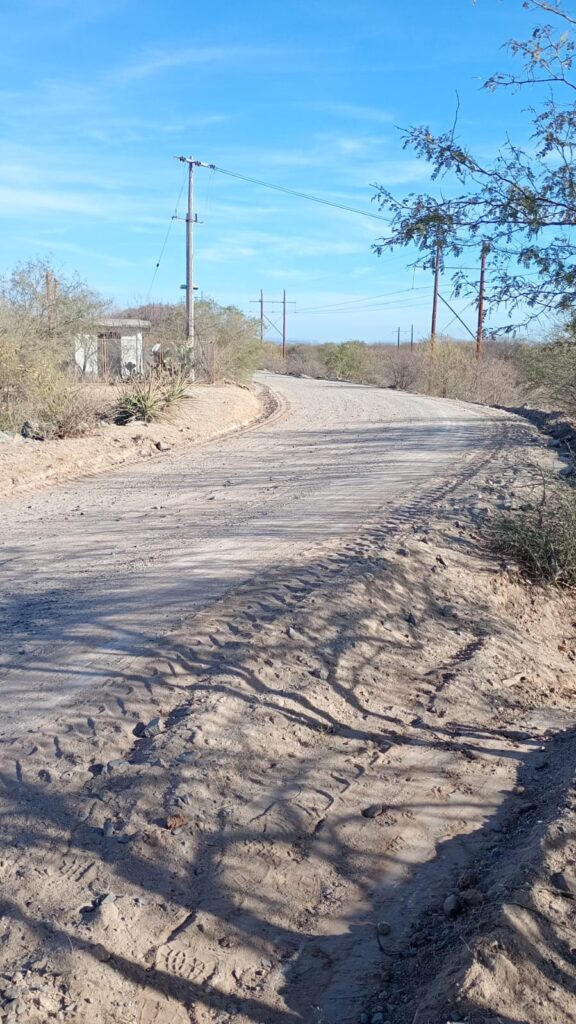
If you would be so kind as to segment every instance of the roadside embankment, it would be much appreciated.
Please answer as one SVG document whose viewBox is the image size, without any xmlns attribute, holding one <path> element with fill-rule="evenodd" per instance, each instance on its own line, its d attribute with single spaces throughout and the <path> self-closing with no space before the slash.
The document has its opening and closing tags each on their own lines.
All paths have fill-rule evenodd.
<svg viewBox="0 0 576 1024">
<path fill-rule="evenodd" d="M 158 420 L 147 424 L 136 420 L 123 427 L 104 421 L 95 432 L 81 437 L 40 441 L 23 438 L 19 435 L 0 441 L 0 499 L 36 492 L 66 481 L 107 471 L 117 466 L 155 457 L 162 457 L 163 453 L 206 442 L 257 422 L 263 415 L 270 400 L 267 390 L 260 385 L 244 386 L 226 384 L 214 386 L 198 385 L 191 389 L 189 397 Z"/>
</svg>

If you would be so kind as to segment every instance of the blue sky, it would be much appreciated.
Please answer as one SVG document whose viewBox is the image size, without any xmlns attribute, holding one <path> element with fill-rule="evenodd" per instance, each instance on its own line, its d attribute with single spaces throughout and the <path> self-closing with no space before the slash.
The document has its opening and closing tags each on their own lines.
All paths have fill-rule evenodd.
<svg viewBox="0 0 576 1024">
<path fill-rule="evenodd" d="M 520 0 L 330 0 L 211 0 L 211 4 L 173 0 L 4 0 L 1 13 L 0 96 L 0 272 L 6 272 L 19 261 L 48 255 L 65 274 L 75 272 L 120 306 L 145 301 L 182 182 L 183 167 L 172 158 L 180 152 L 231 170 L 374 212 L 371 183 L 380 182 L 401 194 L 426 188 L 428 168 L 403 150 L 397 127 L 426 122 L 439 131 L 450 125 L 459 92 L 461 136 L 489 155 L 508 132 L 521 134 L 523 99 L 481 91 L 482 80 L 509 63 L 500 45 L 510 36 L 526 37 L 532 23 Z M 375 258 L 369 247 L 382 231 L 375 220 L 300 200 L 201 168 L 196 175 L 196 282 L 204 294 L 253 312 L 261 287 L 266 299 L 279 299 L 285 287 L 291 302 L 288 330 L 290 340 L 393 340 L 399 326 L 405 339 L 413 323 L 417 338 L 429 331 L 431 275 L 409 271 L 405 252 Z M 156 301 L 177 301 L 184 278 L 184 224 L 175 220 L 150 295 Z M 448 311 L 438 324 L 442 329 L 451 318 Z"/>
</svg>

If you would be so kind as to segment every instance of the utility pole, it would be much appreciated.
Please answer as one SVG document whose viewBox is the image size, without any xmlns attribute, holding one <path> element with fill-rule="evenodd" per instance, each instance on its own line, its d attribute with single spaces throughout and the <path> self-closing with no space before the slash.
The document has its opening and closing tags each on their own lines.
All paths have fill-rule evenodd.
<svg viewBox="0 0 576 1024">
<path fill-rule="evenodd" d="M 479 290 L 478 305 L 478 318 L 476 340 L 475 359 L 479 360 L 481 356 L 483 344 L 484 308 L 485 288 L 485 283 L 486 263 L 489 246 L 488 242 L 484 241 L 482 245 L 481 254 L 481 266 Z"/>
<path fill-rule="evenodd" d="M 186 222 L 186 282 L 185 286 L 186 298 L 186 316 L 185 333 L 191 365 L 191 376 L 193 381 L 195 377 L 195 360 L 196 354 L 195 343 L 194 306 L 194 241 L 193 226 L 199 221 L 194 213 L 194 168 L 210 166 L 190 157 L 180 156 L 175 158 L 188 165 L 188 200 Z"/>
<path fill-rule="evenodd" d="M 431 331 L 431 355 L 434 356 L 436 340 L 437 324 L 438 299 L 440 276 L 441 250 L 440 243 L 441 242 L 437 242 L 436 250 L 434 284 L 432 316 Z"/>
<path fill-rule="evenodd" d="M 411 328 L 411 337 L 410 344 L 411 350 L 413 350 L 414 344 L 414 326 L 412 323 Z"/>
<path fill-rule="evenodd" d="M 260 306 L 260 333 L 261 341 L 264 341 L 264 326 L 265 322 L 282 337 L 282 355 L 284 359 L 286 354 L 287 330 L 287 306 L 290 305 L 296 306 L 296 302 L 287 302 L 286 295 L 286 291 L 284 290 L 282 300 L 266 300 L 267 306 L 276 306 L 280 305 L 282 308 L 282 331 L 275 322 L 265 315 L 264 308 L 264 297 L 262 289 L 258 300 L 251 300 L 251 304 Z"/>
<path fill-rule="evenodd" d="M 195 346 L 194 325 L 194 285 L 193 281 L 194 273 L 193 201 L 194 197 L 194 163 L 191 159 L 188 164 L 188 201 L 186 223 L 186 338 L 190 351 L 192 366 L 194 367 Z"/>
<path fill-rule="evenodd" d="M 430 343 L 430 352 L 428 382 L 428 392 L 432 392 L 434 365 L 436 342 L 438 301 L 440 276 L 441 250 L 440 242 L 438 240 L 436 247 L 433 301 L 431 330 Z"/>
<path fill-rule="evenodd" d="M 398 350 L 400 347 L 400 343 L 401 329 L 402 328 L 398 327 L 397 332 L 397 346 Z"/>
<path fill-rule="evenodd" d="M 260 341 L 262 345 L 264 341 L 264 326 L 265 322 L 264 305 L 264 296 L 262 288 L 260 291 L 260 296 L 258 300 L 251 300 L 250 303 L 251 305 L 256 304 L 259 306 L 260 332 Z"/>
</svg>

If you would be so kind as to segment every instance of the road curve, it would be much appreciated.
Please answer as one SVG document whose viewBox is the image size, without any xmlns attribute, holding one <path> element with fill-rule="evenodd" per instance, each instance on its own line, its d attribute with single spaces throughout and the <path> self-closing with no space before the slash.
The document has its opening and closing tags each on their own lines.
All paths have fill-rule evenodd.
<svg viewBox="0 0 576 1024">
<path fill-rule="evenodd" d="M 286 404 L 286 414 L 253 430 L 199 448 L 15 500 L 1 506 L 0 544 L 3 584 L 0 605 L 0 665 L 3 713 L 0 736 L 31 728 L 79 691 L 108 677 L 186 617 L 263 568 L 300 555 L 310 547 L 354 532 L 371 513 L 424 481 L 441 476 L 468 457 L 493 445 L 502 427 L 501 415 L 479 407 L 356 385 L 261 374 L 260 379 L 274 389 Z"/>
</svg>

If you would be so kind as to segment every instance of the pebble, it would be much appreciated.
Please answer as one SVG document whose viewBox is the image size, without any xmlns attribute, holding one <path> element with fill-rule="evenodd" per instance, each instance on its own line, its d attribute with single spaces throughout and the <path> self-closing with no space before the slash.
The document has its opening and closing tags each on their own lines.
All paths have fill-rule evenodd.
<svg viewBox="0 0 576 1024">
<path fill-rule="evenodd" d="M 187 824 L 187 819 L 182 815 L 178 813 L 173 813 L 168 815 L 166 819 L 165 826 L 168 830 L 173 831 L 179 829 L 183 827 Z"/>
<path fill-rule="evenodd" d="M 137 723 L 133 730 L 133 734 L 138 737 L 151 738 L 159 734 L 164 729 L 164 723 L 163 719 L 156 717 L 146 724 L 142 722 Z"/>
<path fill-rule="evenodd" d="M 409 557 L 409 551 L 405 547 L 401 547 L 397 549 L 396 554 L 403 557 Z"/>
<path fill-rule="evenodd" d="M 407 623 L 413 626 L 417 626 L 417 621 L 413 613 L 411 611 L 406 618 Z"/>
<path fill-rule="evenodd" d="M 329 669 L 325 666 L 320 666 L 320 667 L 312 669 L 310 674 L 316 678 L 325 681 L 329 680 Z"/>
<path fill-rule="evenodd" d="M 22 989 L 21 985 L 11 984 L 5 989 L 3 991 L 4 998 L 10 1001 L 16 1000 L 20 996 L 22 995 Z"/>
<path fill-rule="evenodd" d="M 106 773 L 120 772 L 128 769 L 131 767 L 129 762 L 127 760 L 120 758 L 114 759 L 108 762 L 105 769 Z"/>
<path fill-rule="evenodd" d="M 162 452 L 171 450 L 171 447 L 172 446 L 161 440 L 158 440 L 155 444 L 156 449 Z"/>
<path fill-rule="evenodd" d="M 446 917 L 450 919 L 456 918 L 459 914 L 461 910 L 461 905 L 459 899 L 455 894 L 450 894 L 445 900 L 443 906 L 443 911 Z"/>
<path fill-rule="evenodd" d="M 381 804 L 374 804 L 364 808 L 361 812 L 362 816 L 369 819 L 373 819 L 377 817 L 382 815 L 385 811 L 385 805 Z"/>
</svg>

